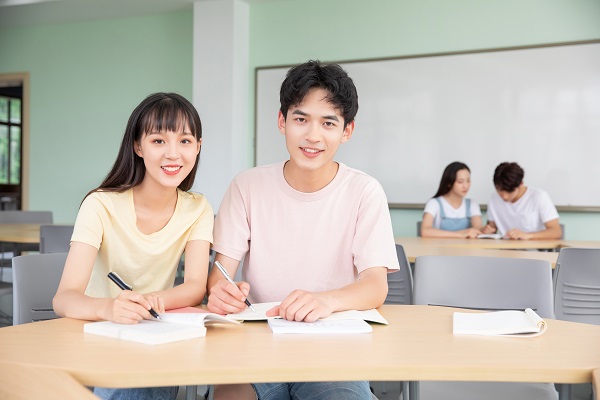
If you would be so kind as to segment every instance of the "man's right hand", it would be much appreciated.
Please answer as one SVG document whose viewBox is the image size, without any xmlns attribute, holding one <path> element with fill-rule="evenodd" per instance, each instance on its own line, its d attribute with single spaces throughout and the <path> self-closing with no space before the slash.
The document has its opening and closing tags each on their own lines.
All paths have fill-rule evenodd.
<svg viewBox="0 0 600 400">
<path fill-rule="evenodd" d="M 239 313 L 245 310 L 248 306 L 244 302 L 250 290 L 250 285 L 246 282 L 237 282 L 235 285 L 229 282 L 225 279 L 220 279 L 210 289 L 207 307 L 209 311 L 223 315 L 233 313 Z"/>
</svg>

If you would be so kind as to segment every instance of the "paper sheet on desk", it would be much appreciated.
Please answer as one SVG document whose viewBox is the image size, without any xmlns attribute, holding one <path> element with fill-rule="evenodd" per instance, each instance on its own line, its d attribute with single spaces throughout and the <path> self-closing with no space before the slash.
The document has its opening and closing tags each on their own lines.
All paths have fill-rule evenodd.
<svg viewBox="0 0 600 400">
<path fill-rule="evenodd" d="M 368 310 L 352 310 L 336 312 L 325 318 L 320 319 L 324 321 L 347 320 L 361 320 L 388 325 L 388 321 L 375 309 L 370 309 Z M 280 304 L 279 302 L 270 302 L 266 303 L 253 303 L 253 307 L 257 310 L 255 312 L 248 308 L 241 313 L 233 314 L 228 314 L 227 317 L 231 319 L 250 321 L 264 320 L 268 319 L 266 312 L 272 308 Z"/>
</svg>

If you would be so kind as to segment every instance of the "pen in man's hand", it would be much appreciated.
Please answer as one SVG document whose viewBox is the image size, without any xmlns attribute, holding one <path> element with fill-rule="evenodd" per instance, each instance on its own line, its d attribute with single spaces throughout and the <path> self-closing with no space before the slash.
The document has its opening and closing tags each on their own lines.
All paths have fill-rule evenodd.
<svg viewBox="0 0 600 400">
<path fill-rule="evenodd" d="M 108 276 L 117 286 L 123 290 L 133 290 L 132 286 L 125 283 L 119 275 L 115 272 L 109 272 Z M 154 309 L 150 308 L 149 311 L 152 316 L 157 319 L 161 319 L 159 315 Z"/>
<path fill-rule="evenodd" d="M 237 286 L 233 280 L 232 280 L 227 271 L 220 263 L 219 261 L 215 261 L 215 264 L 221 273 L 227 280 L 229 282 Z M 246 297 L 245 302 L 245 303 L 252 311 L 256 312 L 252 305 L 248 300 Z"/>
</svg>

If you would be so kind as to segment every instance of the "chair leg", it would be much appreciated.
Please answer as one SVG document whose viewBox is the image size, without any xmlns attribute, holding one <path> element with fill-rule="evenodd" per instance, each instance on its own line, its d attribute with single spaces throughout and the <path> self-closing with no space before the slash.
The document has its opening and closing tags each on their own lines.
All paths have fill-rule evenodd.
<svg viewBox="0 0 600 400">
<path fill-rule="evenodd" d="M 413 400 L 419 400 L 419 382 L 417 381 L 411 381 L 407 384 L 409 385 L 408 399 Z M 406 395 L 403 399 L 407 399 Z"/>
<path fill-rule="evenodd" d="M 401 400 L 409 400 L 410 398 L 410 390 L 409 385 L 410 387 L 410 382 L 408 381 L 404 381 L 400 384 L 402 384 L 402 392 L 401 390 L 400 396 Z"/>
<path fill-rule="evenodd" d="M 569 384 L 559 384 L 558 387 L 559 396 L 559 400 L 570 400 L 571 398 L 571 387 L 573 387 Z"/>
<path fill-rule="evenodd" d="M 191 386 L 186 386 L 186 391 L 185 400 L 196 400 L 197 398 L 197 394 L 198 386 L 196 385 L 189 385 Z"/>
</svg>

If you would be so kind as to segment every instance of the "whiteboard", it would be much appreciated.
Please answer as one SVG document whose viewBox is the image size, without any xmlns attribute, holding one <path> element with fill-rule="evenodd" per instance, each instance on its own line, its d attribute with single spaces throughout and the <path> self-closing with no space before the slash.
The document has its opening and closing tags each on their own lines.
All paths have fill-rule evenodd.
<svg viewBox="0 0 600 400">
<path fill-rule="evenodd" d="M 336 160 L 364 171 L 380 181 L 392 206 L 423 204 L 436 192 L 444 167 L 452 161 L 464 161 L 471 169 L 472 185 L 469 197 L 485 205 L 494 189 L 492 178 L 495 167 L 502 161 L 517 161 L 525 170 L 525 184 L 542 188 L 548 192 L 556 205 L 576 208 L 599 207 L 600 201 L 600 42 L 575 44 L 374 60 L 340 63 L 354 81 L 358 91 L 359 107 L 353 137 L 340 147 Z M 256 68 L 256 101 L 255 164 L 262 165 L 289 159 L 283 137 L 277 129 L 277 113 L 279 109 L 279 88 L 289 67 Z"/>
</svg>

